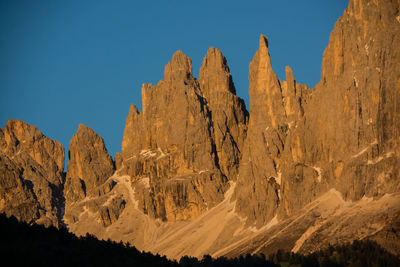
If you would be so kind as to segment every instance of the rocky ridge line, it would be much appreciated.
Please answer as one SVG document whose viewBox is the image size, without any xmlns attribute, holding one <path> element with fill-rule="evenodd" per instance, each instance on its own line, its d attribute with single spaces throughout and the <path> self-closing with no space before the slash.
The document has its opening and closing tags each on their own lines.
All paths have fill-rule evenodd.
<svg viewBox="0 0 400 267">
<path fill-rule="evenodd" d="M 250 114 L 246 111 L 243 101 L 235 95 L 235 89 L 226 60 L 218 49 L 210 48 L 203 61 L 198 80 L 193 77 L 191 60 L 178 50 L 164 69 L 164 78 L 155 85 L 145 83 L 142 88 L 143 112 L 132 105 L 127 116 L 121 152 L 115 156 L 115 167 L 100 136 L 82 124 L 70 142 L 70 161 L 65 183 L 63 169 L 63 148 L 59 143 L 43 136 L 37 128 L 12 119 L 0 133 L 0 161 L 1 167 L 0 210 L 29 222 L 59 225 L 62 217 L 76 234 L 91 231 L 99 236 L 126 240 L 161 253 L 168 251 L 175 256 L 179 254 L 168 240 L 168 230 L 192 231 L 191 223 L 201 229 L 208 219 L 211 224 L 224 213 L 231 226 L 220 230 L 221 240 L 203 242 L 193 249 L 192 253 L 226 251 L 226 254 L 263 251 L 270 251 L 286 240 L 287 245 L 298 251 L 313 247 L 311 240 L 323 245 L 323 240 L 311 232 L 308 223 L 332 238 L 330 225 L 321 225 L 322 215 L 312 210 L 305 218 L 305 226 L 292 235 L 286 235 L 282 228 L 299 218 L 299 212 L 311 205 L 322 205 L 319 198 L 332 197 L 332 187 L 343 202 L 338 203 L 345 208 L 347 203 L 359 203 L 364 199 L 372 199 L 375 206 L 384 201 L 385 194 L 393 194 L 389 203 L 397 203 L 396 193 L 400 191 L 399 145 L 400 127 L 400 42 L 399 1 L 352 0 L 342 16 L 336 23 L 323 57 L 321 80 L 312 91 L 297 82 L 290 68 L 286 67 L 286 81 L 279 80 L 272 69 L 267 37 L 260 35 L 259 48 L 250 64 L 249 77 Z M 381 238 L 381 231 L 396 224 L 398 214 L 392 209 L 391 220 L 370 237 Z M 280 237 L 266 242 L 261 234 L 246 238 L 250 232 L 259 233 L 281 233 Z M 231 250 L 217 247 L 233 240 L 239 245 Z M 366 229 L 375 223 L 371 211 L 365 208 L 371 223 Z M 66 211 L 63 217 L 63 195 L 66 199 Z M 248 241 L 260 246 L 252 251 Z M 193 235 L 201 241 L 205 237 Z"/>
</svg>

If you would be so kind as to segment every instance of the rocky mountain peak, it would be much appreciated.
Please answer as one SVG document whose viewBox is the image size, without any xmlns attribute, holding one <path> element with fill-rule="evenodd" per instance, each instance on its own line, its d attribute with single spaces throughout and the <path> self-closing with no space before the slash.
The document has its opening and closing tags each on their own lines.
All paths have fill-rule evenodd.
<svg viewBox="0 0 400 267">
<path fill-rule="evenodd" d="M 62 172 L 64 169 L 64 150 L 61 144 L 57 141 L 46 138 L 37 127 L 30 125 L 23 121 L 10 119 L 7 123 L 4 130 L 4 135 L 6 146 L 6 150 L 10 153 L 15 153 L 19 151 L 23 151 L 29 154 L 31 158 L 40 164 L 45 168 L 51 168 L 46 164 L 51 158 L 58 170 Z"/>
<path fill-rule="evenodd" d="M 218 163 L 221 170 L 225 175 L 231 179 L 236 179 L 237 166 L 240 159 L 240 152 L 242 148 L 246 134 L 247 128 L 248 113 L 243 100 L 236 96 L 236 90 L 229 69 L 226 58 L 222 54 L 220 50 L 211 46 L 207 51 L 207 55 L 204 57 L 203 64 L 200 69 L 199 78 L 200 88 L 207 102 L 207 106 L 209 110 L 213 124 L 212 131 L 217 154 Z"/>
<path fill-rule="evenodd" d="M 249 85 L 250 107 L 249 123 L 241 163 L 239 167 L 239 173 L 237 185 L 235 191 L 235 197 L 238 201 L 236 207 L 238 213 L 247 218 L 249 222 L 261 225 L 275 216 L 280 201 L 279 196 L 279 185 L 281 181 L 281 172 L 279 168 L 280 160 L 283 151 L 287 128 L 287 120 L 281 86 L 271 65 L 271 61 L 268 48 L 268 40 L 266 36 L 260 34 L 259 44 L 259 48 L 249 66 Z M 260 213 L 264 214 L 264 216 L 256 216 Z"/>
<path fill-rule="evenodd" d="M 254 66 L 254 70 L 258 70 L 259 71 L 261 75 L 275 75 L 276 77 L 275 73 L 272 68 L 271 63 L 270 53 L 269 52 L 268 39 L 265 35 L 261 34 L 259 40 L 259 48 L 254 57 L 252 62 L 259 64 L 256 66 Z"/>
<path fill-rule="evenodd" d="M 287 66 L 285 67 L 286 81 L 291 83 L 295 82 L 295 81 L 292 69 L 291 70 L 290 66 Z"/>
<path fill-rule="evenodd" d="M 190 58 L 185 55 L 182 51 L 178 50 L 179 51 L 176 51 L 172 57 L 171 61 L 166 65 L 164 72 L 164 80 L 171 83 L 183 81 L 194 78 L 192 76 L 192 62 Z"/>
<path fill-rule="evenodd" d="M 43 135 L 41 131 L 36 127 L 19 120 L 9 120 L 4 129 L 0 129 L 0 212 L 4 212 L 9 216 L 14 215 L 19 219 L 28 222 L 35 222 L 47 225 L 59 226 L 61 221 L 62 211 L 61 191 L 64 178 L 64 149 L 60 143 Z"/>
<path fill-rule="evenodd" d="M 227 91 L 233 94 L 236 94 L 236 92 L 229 69 L 226 58 L 224 57 L 219 49 L 212 47 L 211 46 L 208 50 L 206 55 L 203 60 L 203 63 L 200 69 L 199 76 L 199 80 L 200 86 L 206 98 L 208 99 L 212 93 L 216 91 L 221 92 Z M 211 89 L 213 92 L 210 92 Z"/>
<path fill-rule="evenodd" d="M 114 164 L 106 149 L 103 139 L 94 131 L 89 127 L 80 123 L 78 129 L 70 141 L 69 150 L 69 160 L 65 188 L 65 197 L 67 201 L 77 201 L 87 195 L 93 195 L 93 190 L 104 183 L 114 171 Z"/>
<path fill-rule="evenodd" d="M 259 50 L 265 52 L 267 52 L 269 55 L 268 48 L 268 37 L 263 34 L 260 34 L 259 41 Z"/>
<path fill-rule="evenodd" d="M 126 119 L 122 143 L 121 146 L 122 154 L 128 155 L 132 155 L 132 154 L 141 150 L 141 145 L 138 141 L 142 137 L 138 136 L 133 136 L 133 134 L 141 124 L 139 120 L 140 120 L 140 113 L 137 107 L 133 104 L 131 104 L 128 115 Z"/>
<path fill-rule="evenodd" d="M 265 35 L 261 34 L 259 40 L 259 48 L 254 56 L 252 61 L 249 67 L 249 81 L 253 80 L 257 81 L 256 77 L 251 76 L 253 75 L 260 76 L 258 80 L 268 78 L 275 84 L 268 84 L 270 85 L 265 84 L 262 86 L 257 86 L 261 89 L 270 89 L 271 85 L 276 85 L 275 83 L 277 80 L 276 75 L 271 66 L 271 61 L 268 44 L 268 39 Z"/>
<path fill-rule="evenodd" d="M 204 58 L 198 81 L 193 77 L 191 60 L 178 50 L 165 68 L 165 79 L 154 85 L 145 83 L 142 88 L 142 113 L 132 104 L 126 120 L 121 152 L 116 155 L 116 170 L 102 138 L 87 126 L 80 125 L 69 146 L 70 159 L 65 183 L 63 188 L 63 148 L 55 141 L 43 136 L 38 129 L 18 121 L 10 121 L 0 132 L 0 210 L 26 221 L 57 225 L 63 217 L 70 230 L 77 234 L 93 233 L 100 238 L 129 242 L 142 249 L 176 258 L 186 255 L 202 257 L 205 253 L 215 256 L 237 256 L 244 253 L 270 253 L 280 249 L 309 253 L 329 244 L 367 238 L 375 239 L 395 253 L 399 252 L 400 182 L 400 67 L 400 36 L 399 1 L 350 0 L 348 8 L 336 23 L 323 57 L 321 80 L 313 90 L 297 82 L 290 67 L 286 67 L 286 81 L 279 80 L 272 68 L 267 36 L 261 35 L 258 49 L 249 66 L 250 113 L 246 110 L 243 100 L 237 96 L 227 61 L 219 49 L 211 47 Z M 63 195 L 66 209 L 63 216 Z"/>
</svg>

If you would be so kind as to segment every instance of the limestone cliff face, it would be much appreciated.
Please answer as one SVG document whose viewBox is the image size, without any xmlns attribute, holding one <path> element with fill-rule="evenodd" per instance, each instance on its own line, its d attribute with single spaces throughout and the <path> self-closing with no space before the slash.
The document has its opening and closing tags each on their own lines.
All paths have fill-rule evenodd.
<svg viewBox="0 0 400 267">
<path fill-rule="evenodd" d="M 208 51 L 203 61 L 199 74 L 199 84 L 210 111 L 213 128 L 213 138 L 215 143 L 219 166 L 221 171 L 230 179 L 236 179 L 239 162 L 244 141 L 246 137 L 248 114 L 243 100 L 236 96 L 236 90 L 231 76 L 229 70 L 226 59 L 222 54 L 220 50 L 212 47 Z"/>
<path fill-rule="evenodd" d="M 346 199 L 354 201 L 365 197 L 378 197 L 384 194 L 399 191 L 400 187 L 398 157 L 399 157 L 400 75 L 399 69 L 400 55 L 399 48 L 400 42 L 399 1 L 376 1 L 358 0 L 350 2 L 342 17 L 338 20 L 330 37 L 329 44 L 324 53 L 320 82 L 312 92 L 312 96 L 305 109 L 306 121 L 304 130 L 296 133 L 302 151 L 301 156 L 288 162 L 284 179 L 283 196 L 287 214 L 307 203 L 322 191 L 333 187 L 340 191 Z M 309 171 L 310 166 L 317 171 L 317 183 L 310 183 L 303 174 L 304 179 L 294 179 L 296 172 Z M 301 190 L 308 185 L 312 187 L 311 194 Z"/>
<path fill-rule="evenodd" d="M 60 143 L 45 136 L 35 127 L 21 121 L 15 120 L 9 120 L 4 129 L 0 129 L 0 212 L 4 212 L 9 216 L 14 215 L 20 220 L 28 222 L 34 222 L 47 225 L 59 226 L 62 214 L 62 191 L 64 163 L 64 149 Z"/>
<path fill-rule="evenodd" d="M 261 34 L 259 42 L 259 49 L 250 64 L 249 77 L 250 117 L 242 160 L 240 165 L 238 183 L 235 193 L 237 200 L 236 210 L 251 223 L 255 223 L 259 226 L 265 223 L 274 217 L 280 204 L 281 164 L 283 152 L 288 142 L 288 136 L 302 119 L 304 114 L 303 107 L 310 93 L 307 87 L 296 83 L 290 68 L 286 68 L 287 82 L 279 81 L 271 66 L 271 61 L 268 49 L 268 39 Z"/>
<path fill-rule="evenodd" d="M 294 211 L 303 207 L 331 188 L 339 190 L 347 200 L 360 200 L 363 196 L 374 197 L 400 190 L 398 158 L 399 152 L 399 93 L 400 89 L 399 68 L 400 23 L 398 17 L 399 3 L 395 1 L 376 1 L 358 0 L 350 2 L 348 8 L 336 24 L 323 58 L 321 81 L 312 91 L 296 83 L 290 68 L 286 70 L 286 82 L 278 81 L 271 68 L 265 37 L 261 37 L 260 48 L 250 65 L 249 85 L 250 103 L 250 119 L 247 137 L 236 190 L 238 212 L 252 222 L 262 225 L 276 215 L 280 217 L 290 216 Z"/>
<path fill-rule="evenodd" d="M 262 226 L 276 216 L 278 218 L 289 216 L 332 188 L 336 188 L 346 199 L 357 200 L 365 196 L 376 196 L 399 190 L 397 159 L 398 151 L 399 53 L 397 48 L 399 40 L 398 2 L 388 2 L 350 1 L 349 7 L 338 21 L 332 34 L 324 56 L 320 83 L 312 90 L 296 82 L 291 69 L 286 67 L 286 81 L 279 80 L 272 69 L 267 38 L 261 34 L 258 50 L 250 64 L 249 77 L 250 112 L 249 117 L 242 101 L 235 94 L 235 88 L 225 59 L 219 50 L 214 48 L 209 49 L 201 67 L 198 81 L 193 77 L 191 60 L 180 51 L 176 52 L 165 68 L 164 77 L 157 85 L 144 84 L 142 90 L 143 111 L 139 112 L 135 106 L 131 106 L 126 122 L 121 154 L 115 155 L 118 175 L 128 175 L 140 210 L 154 218 L 160 218 L 165 221 L 192 220 L 220 202 L 231 181 L 237 181 L 233 198 L 236 202 L 235 211 L 251 225 Z"/>
<path fill-rule="evenodd" d="M 64 193 L 67 203 L 74 202 L 82 199 L 87 196 L 96 195 L 99 186 L 103 185 L 106 180 L 114 173 L 114 164 L 106 149 L 103 139 L 90 128 L 82 124 L 80 124 L 77 131 L 73 136 L 70 142 L 69 149 L 69 160 Z"/>
<path fill-rule="evenodd" d="M 92 227 L 96 227 L 97 224 L 107 226 L 116 221 L 123 210 L 125 206 L 125 200 L 120 196 L 108 198 L 104 196 L 112 190 L 116 183 L 109 179 L 113 174 L 115 170 L 114 163 L 109 155 L 102 138 L 95 132 L 87 126 L 80 124 L 77 131 L 73 136 L 70 142 L 69 149 L 69 160 L 65 186 L 64 185 L 65 211 L 64 221 L 69 224 L 78 220 L 83 210 L 87 210 L 95 216 Z"/>
<path fill-rule="evenodd" d="M 141 114 L 132 104 L 127 120 L 122 145 L 122 160 L 120 173 L 131 175 L 133 183 L 146 185 L 138 188 L 139 205 L 144 212 L 154 217 L 169 221 L 193 219 L 222 200 L 224 192 L 228 187 L 227 181 L 236 175 L 240 154 L 240 150 L 245 137 L 247 114 L 243 101 L 235 95 L 235 90 L 226 61 L 219 50 L 211 48 L 204 60 L 200 73 L 200 83 L 193 77 L 191 60 L 180 51 L 176 52 L 165 68 L 164 79 L 156 85 L 144 84 L 142 90 L 143 110 Z"/>
<path fill-rule="evenodd" d="M 135 107 L 131 107 L 127 120 L 122 147 L 123 166 L 120 173 L 131 175 L 133 183 L 145 185 L 136 196 L 139 200 L 139 205 L 144 212 L 154 217 L 169 221 L 190 219 L 199 215 L 206 210 L 208 206 L 213 206 L 222 198 L 225 187 L 226 179 L 217 168 L 218 163 L 215 151 L 215 145 L 211 137 L 211 123 L 208 109 L 201 93 L 198 83 L 192 76 L 191 60 L 180 51 L 173 55 L 172 59 L 165 68 L 164 79 L 155 86 L 144 84 L 142 90 L 143 111 L 139 114 Z"/>
<path fill-rule="evenodd" d="M 64 187 L 63 173 L 64 151 L 59 143 L 43 136 L 38 129 L 23 122 L 10 120 L 4 130 L 0 128 L 0 210 L 26 221 L 57 225 L 61 219 L 77 234 L 93 233 L 100 237 L 130 242 L 140 248 L 178 258 L 186 254 L 200 257 L 204 254 L 236 256 L 241 253 L 273 252 L 280 248 L 301 252 L 314 251 L 320 246 L 354 239 L 373 238 L 389 248 L 398 248 L 399 240 L 393 229 L 398 229 L 400 182 L 400 1 L 351 0 L 343 15 L 336 23 L 323 57 L 321 80 L 313 90 L 297 82 L 290 67 L 286 67 L 286 81 L 279 80 L 272 69 L 267 37 L 260 35 L 259 48 L 249 66 L 250 113 L 246 111 L 243 101 L 237 95 L 226 60 L 219 49 L 211 47 L 204 58 L 198 81 L 193 77 L 191 59 L 178 50 L 164 69 L 164 78 L 156 85 L 144 84 L 142 88 L 143 112 L 132 105 L 126 120 L 121 153 L 117 153 L 114 164 L 106 149 L 102 138 L 86 126 L 80 125 L 70 144 L 68 170 Z M 63 196 L 66 204 L 63 218 Z"/>
<path fill-rule="evenodd" d="M 337 160 L 350 152 L 356 154 L 368 146 L 375 147 L 379 149 L 377 156 L 389 151 L 393 146 L 397 146 L 400 126 L 398 122 L 399 116 L 399 64 L 400 52 L 398 48 L 400 40 L 399 34 L 400 24 L 398 20 L 399 1 L 358 1 L 350 1 L 348 8 L 337 22 L 330 38 L 329 44 L 324 53 L 322 67 L 321 80 L 313 92 L 313 101 L 310 106 L 310 114 L 314 115 L 317 125 L 321 132 L 324 153 L 316 160 L 322 159 L 326 161 Z M 317 113 L 313 111 L 323 107 L 326 112 Z M 326 123 L 334 120 L 337 123 Z"/>
</svg>

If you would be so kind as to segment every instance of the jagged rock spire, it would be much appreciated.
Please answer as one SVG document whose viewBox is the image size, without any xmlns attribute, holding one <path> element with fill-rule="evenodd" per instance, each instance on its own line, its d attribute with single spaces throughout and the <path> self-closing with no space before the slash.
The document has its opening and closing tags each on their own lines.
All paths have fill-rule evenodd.
<svg viewBox="0 0 400 267">
<path fill-rule="evenodd" d="M 249 85 L 250 107 L 250 124 L 253 123 L 258 124 L 263 121 L 266 122 L 265 118 L 266 114 L 272 127 L 277 127 L 279 123 L 284 122 L 284 118 L 281 117 L 283 111 L 282 108 L 281 98 L 282 98 L 280 86 L 275 73 L 272 69 L 268 46 L 268 40 L 266 36 L 261 34 L 259 41 L 259 48 L 249 66 Z"/>
<path fill-rule="evenodd" d="M 185 55 L 182 51 L 178 50 L 174 54 L 171 60 L 166 66 L 164 72 L 164 80 L 168 82 L 172 82 L 183 81 L 188 79 L 192 79 L 192 62 L 190 58 Z"/>
<path fill-rule="evenodd" d="M 210 47 L 207 52 L 207 55 L 204 57 L 202 66 L 201 66 L 199 74 L 199 82 L 202 90 L 207 99 L 210 97 L 211 91 L 216 92 L 231 92 L 232 94 L 236 94 L 236 92 L 229 69 L 226 58 L 224 57 L 219 49 L 212 47 Z"/>
<path fill-rule="evenodd" d="M 97 187 L 101 185 L 111 176 L 114 171 L 114 164 L 106 149 L 103 138 L 89 127 L 80 123 L 78 129 L 70 141 L 69 150 L 69 159 L 67 175 L 66 179 L 65 192 L 66 201 L 69 202 L 81 199 L 87 195 L 93 195 L 93 190 Z"/>
<path fill-rule="evenodd" d="M 211 46 L 207 51 L 207 55 L 204 57 L 203 64 L 200 69 L 199 78 L 200 89 L 206 99 L 208 108 L 210 110 L 213 127 L 212 127 L 215 146 L 217 151 L 218 161 L 222 172 L 230 179 L 236 179 L 237 168 L 240 157 L 240 152 L 242 148 L 246 134 L 248 117 L 246 108 L 243 100 L 236 96 L 236 92 L 229 69 L 226 58 L 222 54 L 220 50 Z"/>
<path fill-rule="evenodd" d="M 136 152 L 141 150 L 142 144 L 141 140 L 142 136 L 138 131 L 141 127 L 140 114 L 138 108 L 133 104 L 131 104 L 128 115 L 126 119 L 124 131 L 123 138 L 121 146 L 122 154 L 130 155 Z"/>
</svg>

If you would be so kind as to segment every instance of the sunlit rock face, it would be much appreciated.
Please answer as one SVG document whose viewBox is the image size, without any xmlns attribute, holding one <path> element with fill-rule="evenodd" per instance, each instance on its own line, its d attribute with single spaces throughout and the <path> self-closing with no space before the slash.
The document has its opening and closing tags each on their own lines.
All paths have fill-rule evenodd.
<svg viewBox="0 0 400 267">
<path fill-rule="evenodd" d="M 271 68 L 267 39 L 261 35 L 259 49 L 250 64 L 249 85 L 250 105 L 250 117 L 245 149 L 241 163 L 236 194 L 238 198 L 237 206 L 239 213 L 259 226 L 267 222 L 277 214 L 282 217 L 288 216 L 331 188 L 336 188 L 349 200 L 360 200 L 363 196 L 370 197 L 381 196 L 386 193 L 399 191 L 400 184 L 398 158 L 399 154 L 400 76 L 399 68 L 400 56 L 399 46 L 400 42 L 399 32 L 400 24 L 397 17 L 399 3 L 394 1 L 350 1 L 348 8 L 337 22 L 330 38 L 329 44 L 324 53 L 321 80 L 312 91 L 297 83 L 290 68 L 286 68 L 286 82 L 279 81 Z"/>
<path fill-rule="evenodd" d="M 0 132 L 0 210 L 26 221 L 57 225 L 62 221 L 74 234 L 84 235 L 88 232 L 102 238 L 129 242 L 139 248 L 177 258 L 186 255 L 201 257 L 205 254 L 232 256 L 248 253 L 271 253 L 279 249 L 308 253 L 332 244 L 367 238 L 373 239 L 394 253 L 399 249 L 400 187 L 399 159 L 400 125 L 400 10 L 399 1 L 351 0 L 342 17 L 338 19 L 323 56 L 321 80 L 312 90 L 297 82 L 290 67 L 286 67 L 286 81 L 280 80 L 272 69 L 267 37 L 261 34 L 258 49 L 249 66 L 250 111 L 246 110 L 243 100 L 238 97 L 226 59 L 218 49 L 211 47 L 204 58 L 197 81 L 193 76 L 191 59 L 178 50 L 165 68 L 164 77 L 157 85 L 142 84 L 142 111 L 131 105 L 126 121 L 120 153 L 115 156 L 115 164 L 108 154 L 103 139 L 87 126 L 80 125 L 69 146 L 69 163 L 64 185 L 63 148 L 59 143 L 43 136 L 38 129 L 19 121 L 11 121 Z"/>
<path fill-rule="evenodd" d="M 243 100 L 236 96 L 236 90 L 233 83 L 226 60 L 219 49 L 210 47 L 203 61 L 199 74 L 199 82 L 203 95 L 207 102 L 208 109 L 210 110 L 213 127 L 213 138 L 216 148 L 220 170 L 226 175 L 229 180 L 235 180 L 237 175 L 238 167 L 244 142 L 246 137 L 248 114 Z"/>
<path fill-rule="evenodd" d="M 68 154 L 69 156 L 68 168 L 66 176 L 66 182 L 64 186 L 65 208 L 65 220 L 69 222 L 78 220 L 77 213 L 81 209 L 80 203 L 86 209 L 93 213 L 98 213 L 96 221 L 105 226 L 117 220 L 124 207 L 124 200 L 120 197 L 114 197 L 105 203 L 105 199 L 97 199 L 110 192 L 115 184 L 107 179 L 115 172 L 114 163 L 109 155 L 102 138 L 95 132 L 87 126 L 80 124 L 77 131 L 73 136 L 70 142 Z"/>
<path fill-rule="evenodd" d="M 59 226 L 61 222 L 62 210 L 62 188 L 64 177 L 63 173 L 64 167 L 64 149 L 59 142 L 46 137 L 37 128 L 19 120 L 9 120 L 4 129 L 0 129 L 0 212 L 4 212 L 9 216 L 13 215 L 20 220 L 30 223 L 34 222 L 46 225 Z"/>
<path fill-rule="evenodd" d="M 70 202 L 80 200 L 87 196 L 97 195 L 96 188 L 104 184 L 104 182 L 114 173 L 114 164 L 111 157 L 109 155 L 102 138 L 90 128 L 82 124 L 80 124 L 77 131 L 73 136 L 70 143 L 68 152 L 69 158 L 65 188 L 64 192 L 67 203 Z"/>
<path fill-rule="evenodd" d="M 399 70 L 400 52 L 397 48 L 400 44 L 400 24 L 396 18 L 398 15 L 399 3 L 394 1 L 350 1 L 349 6 L 336 23 L 323 57 L 321 80 L 313 91 L 304 109 L 305 117 L 304 130 L 296 133 L 299 143 L 303 148 L 301 156 L 286 165 L 287 173 L 283 173 L 282 195 L 285 200 L 283 207 L 287 207 L 285 213 L 290 214 L 291 210 L 302 206 L 326 190 L 333 187 L 340 191 L 346 200 L 358 200 L 364 197 L 378 197 L 385 194 L 399 191 L 400 185 L 398 159 L 399 155 L 400 99 L 400 74 Z M 298 171 L 297 163 L 306 167 L 301 167 L 303 174 L 310 167 L 315 170 L 316 183 L 311 184 L 306 179 L 293 179 Z"/>
<path fill-rule="evenodd" d="M 248 130 L 239 171 L 238 183 L 235 193 L 237 200 L 236 210 L 251 223 L 261 226 L 273 218 L 282 203 L 281 190 L 283 166 L 288 159 L 284 152 L 292 146 L 293 156 L 300 156 L 303 148 L 293 138 L 293 134 L 302 125 L 304 118 L 304 106 L 308 100 L 311 92 L 306 86 L 296 83 L 290 68 L 286 67 L 286 82 L 280 81 L 272 69 L 270 56 L 268 48 L 268 38 L 261 34 L 259 42 L 259 48 L 250 64 L 249 81 L 250 111 Z"/>
<path fill-rule="evenodd" d="M 120 173 L 129 175 L 134 183 L 145 184 L 137 195 L 140 208 L 152 217 L 169 221 L 194 219 L 221 201 L 231 179 L 236 179 L 241 150 L 246 134 L 247 113 L 243 101 L 235 95 L 235 90 L 226 60 L 218 49 L 210 48 L 201 66 L 199 82 L 193 77 L 191 59 L 185 56 L 181 51 L 177 51 L 165 68 L 164 77 L 157 85 L 144 84 L 142 90 L 143 110 L 140 114 L 132 104 L 127 120 L 122 145 L 121 163 L 118 163 Z"/>
</svg>

